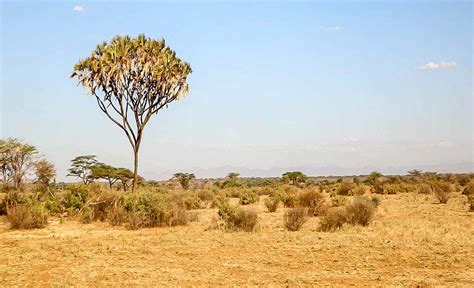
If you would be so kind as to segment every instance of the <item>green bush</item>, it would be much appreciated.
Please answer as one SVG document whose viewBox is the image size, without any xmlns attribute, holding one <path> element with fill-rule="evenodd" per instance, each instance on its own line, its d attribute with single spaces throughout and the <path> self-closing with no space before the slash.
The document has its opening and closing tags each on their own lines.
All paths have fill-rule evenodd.
<svg viewBox="0 0 474 288">
<path fill-rule="evenodd" d="M 251 210 L 244 209 L 236 206 L 229 205 L 228 203 L 220 206 L 219 209 L 218 214 L 225 224 L 227 230 L 236 231 L 243 231 L 250 232 L 254 230 L 258 222 L 258 216 L 256 212 Z"/>
<path fill-rule="evenodd" d="M 185 210 L 182 203 L 172 203 L 169 193 L 156 193 L 152 191 L 145 190 L 138 193 L 126 196 L 124 202 L 124 206 L 126 213 L 126 218 L 127 228 L 134 229 L 152 227 L 173 226 L 187 224 L 186 218 L 182 216 L 185 215 Z"/>
<path fill-rule="evenodd" d="M 64 193 L 63 198 L 63 206 L 67 209 L 80 210 L 82 207 L 87 201 L 89 197 L 89 191 L 87 186 L 81 185 L 72 185 L 68 187 L 67 186 L 67 191 Z"/>
<path fill-rule="evenodd" d="M 42 228 L 46 226 L 48 222 L 49 215 L 47 211 L 42 204 L 38 203 L 34 203 L 30 204 L 26 204 L 16 205 L 8 208 L 7 217 L 7 221 L 10 223 L 11 229 L 27 229 Z"/>
<path fill-rule="evenodd" d="M 184 202 L 183 202 L 187 210 L 201 209 L 206 208 L 206 204 L 196 195 L 191 195 L 185 198 L 184 197 Z"/>
<path fill-rule="evenodd" d="M 56 199 L 49 199 L 45 201 L 45 207 L 49 212 L 54 213 L 60 213 L 63 209 L 62 205 L 60 201 Z"/>
<path fill-rule="evenodd" d="M 306 208 L 298 207 L 297 208 L 293 208 L 289 209 L 285 212 L 283 217 L 284 221 L 284 225 L 288 231 L 298 231 L 307 220 L 307 218 L 308 212 Z"/>
<path fill-rule="evenodd" d="M 271 195 L 270 196 L 281 201 L 285 207 L 287 207 L 292 208 L 296 206 L 298 202 L 298 195 L 299 189 L 293 186 L 288 185 L 284 185 L 281 189 L 277 189 L 273 190 Z"/>
<path fill-rule="evenodd" d="M 313 188 L 302 191 L 299 195 L 298 200 L 298 205 L 301 207 L 307 208 L 307 212 L 309 216 L 316 216 L 324 214 L 327 209 L 327 205 L 324 197 L 316 188 Z"/>
<path fill-rule="evenodd" d="M 258 202 L 259 198 L 259 197 L 255 192 L 251 190 L 248 190 L 241 194 L 239 202 L 241 205 L 245 205 L 252 204 Z"/>
</svg>

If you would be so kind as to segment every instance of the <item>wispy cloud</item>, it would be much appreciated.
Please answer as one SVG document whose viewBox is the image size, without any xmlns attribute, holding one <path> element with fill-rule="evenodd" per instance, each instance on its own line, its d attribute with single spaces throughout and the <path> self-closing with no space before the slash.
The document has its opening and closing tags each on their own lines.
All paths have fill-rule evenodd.
<svg viewBox="0 0 474 288">
<path fill-rule="evenodd" d="M 83 12 L 84 11 L 84 7 L 81 5 L 76 5 L 73 7 L 73 11 L 79 13 Z"/>
<path fill-rule="evenodd" d="M 417 70 L 420 71 L 436 70 L 441 69 L 447 69 L 456 67 L 457 65 L 455 61 L 442 61 L 439 63 L 432 62 L 430 61 L 423 65 L 417 67 Z"/>
<path fill-rule="evenodd" d="M 337 32 L 341 31 L 341 27 L 339 26 L 325 26 L 327 27 L 322 27 L 323 29 L 324 30 L 328 32 Z"/>
</svg>

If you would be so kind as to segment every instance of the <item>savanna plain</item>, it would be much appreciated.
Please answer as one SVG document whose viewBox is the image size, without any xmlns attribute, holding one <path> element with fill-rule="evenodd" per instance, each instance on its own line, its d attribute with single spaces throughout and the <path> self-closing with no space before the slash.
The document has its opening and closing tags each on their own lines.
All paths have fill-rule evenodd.
<svg viewBox="0 0 474 288">
<path fill-rule="evenodd" d="M 474 252 L 472 198 L 474 183 L 471 175 L 424 174 L 404 176 L 385 176 L 374 173 L 366 177 L 289 179 L 286 174 L 282 178 L 262 179 L 241 178 L 232 173 L 225 179 L 184 181 L 180 175 L 169 181 L 145 183 L 133 194 L 107 187 L 104 183 L 70 184 L 43 192 L 10 192 L 2 194 L 3 207 L 8 210 L 8 215 L 0 216 L 0 282 L 6 286 L 26 285 L 35 286 L 151 286 L 155 285 L 174 286 L 269 286 L 407 286 L 420 287 L 443 286 L 474 287 Z"/>
</svg>

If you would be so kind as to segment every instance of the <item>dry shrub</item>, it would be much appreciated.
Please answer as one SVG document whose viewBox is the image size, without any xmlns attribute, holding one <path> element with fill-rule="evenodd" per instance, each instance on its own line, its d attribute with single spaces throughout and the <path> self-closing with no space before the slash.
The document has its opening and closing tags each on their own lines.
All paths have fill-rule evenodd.
<svg viewBox="0 0 474 288">
<path fill-rule="evenodd" d="M 140 193 L 129 195 L 124 202 L 124 206 L 127 216 L 126 218 L 127 228 L 132 229 L 169 226 L 183 225 L 187 224 L 187 215 L 183 203 L 176 200 L 172 202 L 169 193 L 157 193 L 153 191 L 141 191 Z"/>
<path fill-rule="evenodd" d="M 451 192 L 451 187 L 448 183 L 437 181 L 439 182 L 434 182 L 432 185 L 432 189 L 434 193 L 434 194 L 441 204 L 445 204 L 449 200 Z"/>
<path fill-rule="evenodd" d="M 307 220 L 307 217 L 308 213 L 306 208 L 298 207 L 297 208 L 293 208 L 289 209 L 285 212 L 283 216 L 284 218 L 284 224 L 287 230 L 292 231 L 298 231 Z"/>
<path fill-rule="evenodd" d="M 280 200 L 276 198 L 271 197 L 264 199 L 264 203 L 268 211 L 272 213 L 276 211 L 280 202 Z"/>
<path fill-rule="evenodd" d="M 469 194 L 468 197 L 468 202 L 470 207 L 470 211 L 474 211 L 474 194 Z"/>
<path fill-rule="evenodd" d="M 418 188 L 417 193 L 422 194 L 431 194 L 432 192 L 431 187 L 429 185 L 425 184 L 421 184 Z"/>
<path fill-rule="evenodd" d="M 300 190 L 297 188 L 291 185 L 283 185 L 281 188 L 273 191 L 271 196 L 280 200 L 286 208 L 287 207 L 292 208 L 296 206 L 298 202 L 298 194 Z"/>
<path fill-rule="evenodd" d="M 316 189 L 312 188 L 314 189 L 309 189 L 300 193 L 298 201 L 300 206 L 308 209 L 307 210 L 308 216 L 316 216 L 324 214 L 327 209 L 327 205 L 324 197 L 322 193 L 321 193 Z"/>
<path fill-rule="evenodd" d="M 345 208 L 346 207 L 335 207 L 330 209 L 326 212 L 326 213 L 321 219 L 320 226 L 319 230 L 326 232 L 330 232 L 335 231 L 343 226 L 344 223 L 347 223 L 347 212 Z"/>
<path fill-rule="evenodd" d="M 337 192 L 337 194 L 341 195 L 346 196 L 350 195 L 351 191 L 354 187 L 354 185 L 353 183 L 345 182 L 341 182 L 339 185 Z"/>
<path fill-rule="evenodd" d="M 339 195 L 333 194 L 331 196 L 332 207 L 333 206 L 337 207 L 345 205 L 346 201 L 347 201 L 347 197 Z"/>
<path fill-rule="evenodd" d="M 354 196 L 361 196 L 365 194 L 365 189 L 366 191 L 365 185 L 361 184 L 356 185 L 351 191 L 350 194 Z"/>
<path fill-rule="evenodd" d="M 107 219 L 110 225 L 114 226 L 118 226 L 123 224 L 124 223 L 126 219 L 126 215 L 125 210 L 122 206 L 115 206 L 117 207 L 112 207 L 108 212 Z"/>
<path fill-rule="evenodd" d="M 187 218 L 189 222 L 195 222 L 199 220 L 199 214 L 196 212 L 191 211 L 187 211 Z"/>
<path fill-rule="evenodd" d="M 464 189 L 462 193 L 462 194 L 467 196 L 472 195 L 474 195 L 474 182 L 472 181 L 468 183 Z"/>
<path fill-rule="evenodd" d="M 8 214 L 7 213 L 7 206 L 5 202 L 4 201 L 0 201 L 0 216 Z"/>
<path fill-rule="evenodd" d="M 259 198 L 259 197 L 255 192 L 251 190 L 248 190 L 246 191 L 240 195 L 240 198 L 239 202 L 241 205 L 245 205 L 252 204 L 258 202 Z"/>
<path fill-rule="evenodd" d="M 355 225 L 359 225 L 366 226 L 371 222 L 375 213 L 376 207 L 374 203 L 376 200 L 364 198 L 360 197 L 362 198 L 357 198 L 352 201 L 348 203 L 343 207 L 337 207 L 329 209 L 326 213 L 321 219 L 320 231 L 334 231 L 342 227 L 344 223 Z"/>
<path fill-rule="evenodd" d="M 210 203 L 214 200 L 216 196 L 214 192 L 212 190 L 208 189 L 202 189 L 198 191 L 197 195 L 200 200 L 206 203 Z"/>
<path fill-rule="evenodd" d="M 219 207 L 218 214 L 225 223 L 225 227 L 227 230 L 236 231 L 240 230 L 243 231 L 250 232 L 254 230 L 258 222 L 258 217 L 257 213 L 253 210 L 249 210 L 245 209 L 235 206 L 230 205 L 227 203 Z"/>
<path fill-rule="evenodd" d="M 32 204 L 18 205 L 8 208 L 7 215 L 7 219 L 10 224 L 11 229 L 27 229 L 42 228 L 46 226 L 48 222 L 49 215 L 47 210 L 41 204 L 37 203 Z"/>
<path fill-rule="evenodd" d="M 352 201 L 345 206 L 345 209 L 347 213 L 347 219 L 348 223 L 355 225 L 359 225 L 366 226 L 370 223 L 374 215 L 376 209 L 372 201 L 368 199 L 364 198 L 357 198 Z"/>
</svg>

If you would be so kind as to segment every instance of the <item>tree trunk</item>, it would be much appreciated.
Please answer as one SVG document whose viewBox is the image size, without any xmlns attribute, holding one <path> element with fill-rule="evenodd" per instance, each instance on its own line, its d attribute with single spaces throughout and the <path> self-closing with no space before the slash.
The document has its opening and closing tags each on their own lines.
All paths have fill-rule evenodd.
<svg viewBox="0 0 474 288">
<path fill-rule="evenodd" d="M 132 193 L 135 193 L 137 187 L 138 175 L 138 157 L 139 153 L 138 152 L 139 148 L 137 145 L 134 149 L 134 169 L 133 174 L 134 172 L 132 187 Z"/>
</svg>

